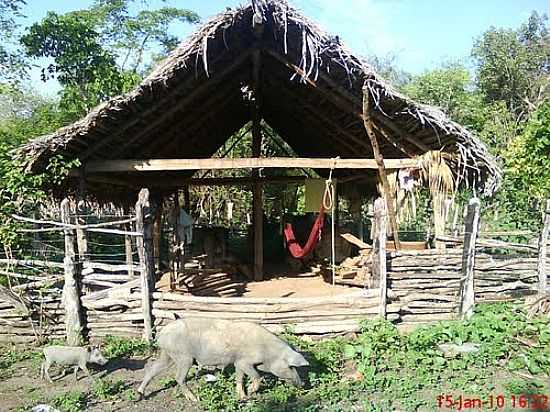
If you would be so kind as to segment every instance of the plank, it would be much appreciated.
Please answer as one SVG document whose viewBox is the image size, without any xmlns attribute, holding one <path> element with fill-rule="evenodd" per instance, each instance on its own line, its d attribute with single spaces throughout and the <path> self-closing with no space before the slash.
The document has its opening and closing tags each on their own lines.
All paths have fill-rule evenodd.
<svg viewBox="0 0 550 412">
<path fill-rule="evenodd" d="M 378 169 L 377 162 L 373 159 L 349 159 L 311 158 L 285 157 L 256 158 L 212 158 L 190 159 L 126 159 L 89 161 L 85 166 L 86 173 L 117 172 L 177 171 L 186 170 L 198 170 L 243 169 L 276 168 L 352 169 Z M 418 167 L 418 161 L 414 159 L 384 159 L 384 166 L 388 169 L 394 169 Z"/>
</svg>

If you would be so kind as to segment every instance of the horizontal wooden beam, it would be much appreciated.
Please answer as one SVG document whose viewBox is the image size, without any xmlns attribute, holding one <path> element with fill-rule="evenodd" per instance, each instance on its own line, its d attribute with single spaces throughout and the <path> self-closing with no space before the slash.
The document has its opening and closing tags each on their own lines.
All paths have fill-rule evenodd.
<svg viewBox="0 0 550 412">
<path fill-rule="evenodd" d="M 172 177 L 154 177 L 148 176 L 130 177 L 126 177 L 111 179 L 111 176 L 96 176 L 92 175 L 86 177 L 89 181 L 93 182 L 138 188 L 142 186 L 149 186 L 159 188 L 177 188 L 185 186 L 209 186 L 250 185 L 255 183 L 266 184 L 275 184 L 298 183 L 304 182 L 309 177 L 303 176 L 278 176 L 250 177 L 228 177 L 210 178 L 206 177 L 202 178 Z"/>
<path fill-rule="evenodd" d="M 144 172 L 165 171 L 237 169 L 280 168 L 302 168 L 325 169 L 378 169 L 375 159 L 347 159 L 313 158 L 273 157 L 271 158 L 213 158 L 191 159 L 172 159 L 112 160 L 90 161 L 84 165 L 85 173 L 126 172 Z M 418 167 L 418 159 L 385 159 L 384 164 L 387 169 L 396 169 L 414 167 Z"/>
</svg>

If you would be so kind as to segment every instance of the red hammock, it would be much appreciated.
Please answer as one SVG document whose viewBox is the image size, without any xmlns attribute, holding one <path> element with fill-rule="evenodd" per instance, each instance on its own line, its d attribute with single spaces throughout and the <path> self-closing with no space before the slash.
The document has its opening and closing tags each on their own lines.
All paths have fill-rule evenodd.
<svg viewBox="0 0 550 412">
<path fill-rule="evenodd" d="M 303 258 L 313 251 L 319 241 L 324 223 L 324 219 L 325 211 L 322 205 L 319 214 L 315 221 L 305 246 L 302 248 L 297 241 L 294 234 L 292 224 L 286 222 L 284 229 L 284 235 L 286 243 L 291 254 L 295 258 Z"/>
</svg>

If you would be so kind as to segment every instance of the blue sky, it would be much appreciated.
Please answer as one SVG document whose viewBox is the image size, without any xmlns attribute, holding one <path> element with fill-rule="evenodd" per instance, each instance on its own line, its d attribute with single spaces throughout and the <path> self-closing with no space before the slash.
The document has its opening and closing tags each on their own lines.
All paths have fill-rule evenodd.
<svg viewBox="0 0 550 412">
<path fill-rule="evenodd" d="M 397 63 L 403 70 L 414 73 L 420 73 L 440 65 L 442 61 L 459 60 L 466 63 L 474 40 L 490 26 L 516 28 L 529 17 L 532 10 L 550 13 L 550 2 L 546 0 L 385 0 L 289 0 L 292 4 L 330 33 L 337 34 L 350 49 L 363 56 L 374 54 L 380 56 L 395 55 Z M 248 3 L 242 0 L 148 0 L 149 7 L 154 8 L 166 4 L 191 9 L 205 19 L 229 7 Z M 27 23 L 40 20 L 48 10 L 63 12 L 84 8 L 91 4 L 92 0 L 27 0 L 25 11 Z M 33 75 L 33 84 L 49 94 L 54 93 L 57 88 L 54 82 L 41 86 L 37 70 Z M 195 27 L 188 25 L 173 26 L 174 33 L 183 37 L 189 34 Z M 136 7 L 143 7 L 143 1 L 136 0 Z"/>
</svg>

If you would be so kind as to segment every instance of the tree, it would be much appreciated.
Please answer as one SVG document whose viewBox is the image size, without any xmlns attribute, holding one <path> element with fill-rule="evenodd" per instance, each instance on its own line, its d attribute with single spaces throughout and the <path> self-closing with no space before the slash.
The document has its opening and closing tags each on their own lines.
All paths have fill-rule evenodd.
<svg viewBox="0 0 550 412">
<path fill-rule="evenodd" d="M 138 83 L 144 73 L 144 55 L 159 47 L 163 52 L 167 52 L 177 44 L 177 39 L 168 33 L 168 25 L 173 22 L 198 22 L 198 15 L 188 10 L 167 7 L 152 11 L 144 10 L 132 16 L 128 6 L 134 0 L 96 0 L 91 8 L 67 13 L 62 15 L 50 11 L 42 21 L 31 26 L 20 40 L 31 57 L 47 57 L 53 59 L 53 63 L 41 69 L 44 82 L 54 76 L 63 87 L 60 103 L 62 107 L 76 118 L 95 106 L 99 102 L 126 91 Z"/>
<path fill-rule="evenodd" d="M 390 53 L 382 57 L 374 55 L 368 57 L 367 61 L 373 66 L 376 72 L 396 87 L 400 88 L 406 84 L 411 80 L 411 75 L 397 66 L 397 55 Z"/>
<path fill-rule="evenodd" d="M 21 78 L 25 70 L 25 66 L 23 57 L 19 51 L 14 47 L 13 42 L 18 26 L 14 18 L 21 15 L 20 12 L 21 7 L 25 4 L 25 0 L 0 0 L 0 37 L 3 41 L 0 44 L 0 83 L 12 82 Z"/>
<path fill-rule="evenodd" d="M 492 27 L 481 36 L 475 43 L 472 51 L 472 55 L 476 63 L 478 85 L 487 102 L 503 101 L 511 113 L 519 120 L 523 120 L 548 97 L 549 72 L 550 68 L 550 38 L 547 26 L 547 16 L 533 12 L 528 21 L 516 30 L 496 28 Z"/>
<path fill-rule="evenodd" d="M 533 114 L 526 124 L 522 134 L 517 137 L 510 145 L 505 155 L 507 176 L 516 192 L 520 192 L 526 197 L 542 202 L 545 198 L 550 198 L 550 102 L 544 102 Z"/>
</svg>

